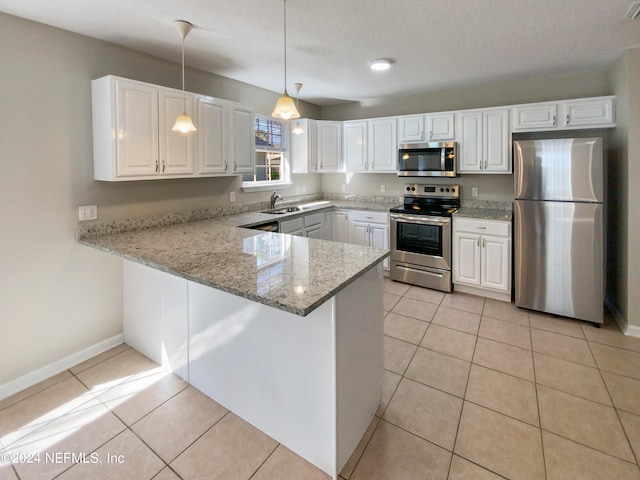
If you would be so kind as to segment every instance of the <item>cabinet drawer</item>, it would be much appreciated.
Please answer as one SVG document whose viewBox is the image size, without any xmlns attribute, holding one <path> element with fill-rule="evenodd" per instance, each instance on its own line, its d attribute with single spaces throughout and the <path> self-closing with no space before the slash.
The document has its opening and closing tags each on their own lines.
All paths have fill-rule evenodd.
<svg viewBox="0 0 640 480">
<path fill-rule="evenodd" d="M 304 217 L 304 226 L 307 227 L 314 225 L 317 225 L 323 223 L 325 218 L 325 213 L 316 213 L 312 214 L 309 214 Z"/>
<path fill-rule="evenodd" d="M 511 228 L 511 222 L 481 220 L 466 218 L 454 218 L 453 223 L 454 232 L 465 232 L 485 235 L 484 234 L 500 236 L 510 236 Z"/>
<path fill-rule="evenodd" d="M 370 223 L 375 223 L 388 224 L 388 213 L 384 212 L 361 211 L 355 210 L 349 211 L 349 216 L 350 220 L 363 222 Z"/>
</svg>

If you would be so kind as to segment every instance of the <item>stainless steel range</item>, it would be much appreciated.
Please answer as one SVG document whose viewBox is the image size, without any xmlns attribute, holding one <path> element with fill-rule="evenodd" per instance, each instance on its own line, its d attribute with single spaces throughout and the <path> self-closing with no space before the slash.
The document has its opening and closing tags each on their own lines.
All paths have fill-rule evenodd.
<svg viewBox="0 0 640 480">
<path fill-rule="evenodd" d="M 393 280 L 448 292 L 452 291 L 451 270 L 451 251 L 452 247 L 451 216 L 460 206 L 459 185 L 440 185 L 406 184 L 404 188 L 404 201 L 402 205 L 390 209 L 390 248 L 391 252 L 390 277 Z"/>
</svg>

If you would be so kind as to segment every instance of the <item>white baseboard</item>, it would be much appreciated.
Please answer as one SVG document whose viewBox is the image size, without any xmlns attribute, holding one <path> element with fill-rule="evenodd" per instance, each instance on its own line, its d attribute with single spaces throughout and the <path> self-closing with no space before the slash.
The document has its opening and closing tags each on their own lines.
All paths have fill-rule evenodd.
<svg viewBox="0 0 640 480">
<path fill-rule="evenodd" d="M 636 337 L 640 338 L 640 327 L 633 325 L 629 325 L 627 321 L 612 302 L 607 299 L 605 301 L 605 306 L 620 328 L 625 335 Z"/>
<path fill-rule="evenodd" d="M 456 283 L 453 286 L 453 290 L 459 292 L 463 293 L 467 293 L 479 296 L 483 296 L 489 298 L 506 302 L 511 304 L 511 296 L 509 293 L 505 293 L 495 292 L 490 290 Z"/>
<path fill-rule="evenodd" d="M 82 350 L 29 373 L 7 383 L 0 385 L 0 400 L 4 399 L 68 369 L 124 342 L 124 337 L 122 333 L 86 348 Z"/>
</svg>

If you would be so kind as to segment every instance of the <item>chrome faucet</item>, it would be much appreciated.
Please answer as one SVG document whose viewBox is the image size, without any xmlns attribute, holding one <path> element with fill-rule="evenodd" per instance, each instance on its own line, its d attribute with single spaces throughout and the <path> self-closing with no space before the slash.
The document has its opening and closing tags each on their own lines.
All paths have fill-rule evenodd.
<svg viewBox="0 0 640 480">
<path fill-rule="evenodd" d="M 272 196 L 271 194 L 270 205 L 271 205 L 270 207 L 271 209 L 275 208 L 275 205 L 278 200 L 282 200 L 282 197 L 275 192 L 273 192 Z"/>
</svg>

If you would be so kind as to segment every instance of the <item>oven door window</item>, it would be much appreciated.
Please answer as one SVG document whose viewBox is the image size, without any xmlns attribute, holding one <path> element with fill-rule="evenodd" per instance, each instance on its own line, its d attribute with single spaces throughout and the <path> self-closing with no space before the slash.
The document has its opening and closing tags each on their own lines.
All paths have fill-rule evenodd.
<svg viewBox="0 0 640 480">
<path fill-rule="evenodd" d="M 397 243 L 396 247 L 398 251 L 442 257 L 442 226 L 429 225 L 416 223 L 398 222 L 396 234 L 397 236 Z"/>
</svg>

